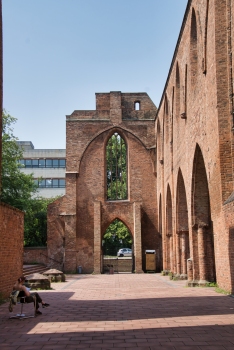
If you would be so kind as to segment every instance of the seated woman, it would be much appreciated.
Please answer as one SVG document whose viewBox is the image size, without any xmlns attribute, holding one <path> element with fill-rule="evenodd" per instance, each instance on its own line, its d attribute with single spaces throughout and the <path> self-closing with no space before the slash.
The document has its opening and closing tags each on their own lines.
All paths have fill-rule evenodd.
<svg viewBox="0 0 234 350">
<path fill-rule="evenodd" d="M 25 300 L 25 302 L 29 303 L 34 301 L 33 295 L 36 299 L 36 314 L 42 314 L 39 310 L 39 303 L 41 303 L 43 308 L 49 306 L 49 304 L 45 303 L 41 298 L 37 292 L 30 293 L 28 290 L 24 285 L 24 283 L 26 279 L 24 276 L 21 276 L 14 285 L 13 288 L 13 290 L 15 290 L 19 291 L 18 297 L 26 297 Z"/>
</svg>

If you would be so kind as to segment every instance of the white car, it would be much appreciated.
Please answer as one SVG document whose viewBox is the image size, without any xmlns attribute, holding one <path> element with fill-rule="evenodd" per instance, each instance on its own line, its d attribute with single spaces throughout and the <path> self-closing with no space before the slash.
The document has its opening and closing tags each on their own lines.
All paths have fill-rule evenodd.
<svg viewBox="0 0 234 350">
<path fill-rule="evenodd" d="M 132 250 L 128 248 L 121 248 L 123 249 L 119 249 L 118 253 L 117 251 L 117 256 L 120 257 L 131 257 L 132 255 Z"/>
</svg>

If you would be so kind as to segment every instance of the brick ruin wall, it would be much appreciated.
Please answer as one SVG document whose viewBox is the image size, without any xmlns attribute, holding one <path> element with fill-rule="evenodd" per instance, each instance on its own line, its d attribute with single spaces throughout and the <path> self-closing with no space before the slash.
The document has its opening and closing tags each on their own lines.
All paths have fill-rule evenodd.
<svg viewBox="0 0 234 350">
<path fill-rule="evenodd" d="M 0 247 L 1 274 L 1 279 L 0 292 L 3 297 L 8 297 L 11 290 L 15 281 L 22 275 L 23 269 L 23 246 L 24 224 L 24 213 L 3 203 L 0 203 L 0 222 L 1 222 L 0 239 L 1 244 Z"/>
<path fill-rule="evenodd" d="M 48 261 L 47 248 L 48 247 L 24 247 L 23 259 L 23 263 L 26 264 L 38 264 L 49 265 Z"/>
<path fill-rule="evenodd" d="M 154 120 L 156 113 L 156 108 L 146 93 L 130 94 L 123 94 L 119 91 L 110 93 L 96 93 L 97 111 L 74 111 L 71 116 L 67 116 L 67 144 L 66 151 L 67 163 L 66 194 L 60 201 L 50 205 L 48 210 L 48 252 L 51 257 L 61 259 L 65 256 L 65 269 L 69 271 L 75 271 L 78 265 L 82 265 L 84 272 L 89 273 L 93 272 L 94 266 L 95 227 L 94 206 L 95 202 L 101 202 L 101 220 L 100 233 L 102 237 L 105 231 L 114 219 L 119 218 L 129 229 L 134 236 L 134 202 L 141 202 L 142 218 L 142 252 L 146 249 L 156 249 L 159 257 L 161 253 L 160 239 L 156 226 L 156 199 L 154 165 L 151 152 L 151 147 L 155 147 Z M 128 149 L 128 174 L 129 184 L 127 201 L 106 201 L 105 186 L 106 177 L 105 162 L 105 148 L 108 140 L 114 132 L 118 132 L 125 141 Z M 141 104 L 141 111 L 134 110 L 134 104 L 138 100 Z M 143 269 L 145 265 L 145 254 L 142 253 Z M 79 139 L 79 146 L 75 146 Z M 55 246 L 55 237 L 57 237 Z"/>
<path fill-rule="evenodd" d="M 193 258 L 192 280 L 206 279 L 215 274 L 217 282 L 221 288 L 233 291 L 234 287 L 233 280 L 230 276 L 234 263 L 232 253 L 234 249 L 232 235 L 231 223 L 233 219 L 233 208 L 230 203 L 228 211 L 223 204 L 231 195 L 233 190 L 233 175 L 232 164 L 233 160 L 232 143 L 233 139 L 232 126 L 232 117 L 230 112 L 233 108 L 232 102 L 229 98 L 230 84 L 230 78 L 228 74 L 233 63 L 228 60 L 228 42 L 229 38 L 226 31 L 228 14 L 230 10 L 233 18 L 233 11 L 226 1 L 216 1 L 194 0 L 188 8 L 181 37 L 179 39 L 169 76 L 159 108 L 155 131 L 157 135 L 157 180 L 158 208 L 161 197 L 162 205 L 162 221 L 164 260 L 164 269 L 172 270 L 175 274 L 180 275 L 185 265 L 183 251 L 186 245 L 185 239 L 189 240 L 190 250 L 185 258 Z M 184 195 L 185 210 L 181 207 Z M 184 184 L 185 192 L 181 188 L 180 183 Z M 171 207 L 171 212 L 167 212 L 167 207 Z M 232 43 L 234 36 L 232 26 Z"/>
</svg>

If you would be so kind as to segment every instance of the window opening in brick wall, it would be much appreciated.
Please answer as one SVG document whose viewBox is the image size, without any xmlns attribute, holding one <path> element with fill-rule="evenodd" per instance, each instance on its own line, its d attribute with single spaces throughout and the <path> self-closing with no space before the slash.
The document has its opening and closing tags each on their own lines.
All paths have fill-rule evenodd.
<svg viewBox="0 0 234 350">
<path fill-rule="evenodd" d="M 177 62 L 176 71 L 176 84 L 175 88 L 176 87 L 175 91 L 176 95 L 175 97 L 176 99 L 175 103 L 176 117 L 179 117 L 180 113 L 180 77 L 179 66 Z"/>
<path fill-rule="evenodd" d="M 197 23 L 195 11 L 196 10 L 192 9 L 191 25 L 190 38 L 190 54 L 191 74 L 191 84 L 192 88 L 195 87 L 196 81 L 197 81 L 198 61 L 198 57 L 197 38 Z"/>
<path fill-rule="evenodd" d="M 125 142 L 121 136 L 116 132 L 115 132 L 108 141 L 106 148 L 106 161 L 107 183 L 107 200 L 126 200 L 128 195 L 127 190 L 127 150 Z"/>
<path fill-rule="evenodd" d="M 169 122 L 169 112 L 168 99 L 166 94 L 165 93 L 164 104 L 164 114 L 165 136 L 165 141 L 168 142 L 169 136 L 169 127 L 170 129 Z"/>
<path fill-rule="evenodd" d="M 134 109 L 136 110 L 140 110 L 140 101 L 135 101 L 134 104 Z"/>
<path fill-rule="evenodd" d="M 131 257 L 132 253 L 131 255 L 130 249 L 131 251 L 133 241 L 132 236 L 130 232 L 126 226 L 121 220 L 117 219 L 115 219 L 109 226 L 106 230 L 103 236 L 102 243 L 103 250 L 103 254 L 107 256 L 117 256 L 117 252 L 122 248 L 123 249 L 128 249 L 128 251 L 125 251 L 126 252 L 126 256 Z M 124 255 L 124 252 L 121 255 L 121 251 L 120 253 L 119 252 L 120 256 Z"/>
</svg>

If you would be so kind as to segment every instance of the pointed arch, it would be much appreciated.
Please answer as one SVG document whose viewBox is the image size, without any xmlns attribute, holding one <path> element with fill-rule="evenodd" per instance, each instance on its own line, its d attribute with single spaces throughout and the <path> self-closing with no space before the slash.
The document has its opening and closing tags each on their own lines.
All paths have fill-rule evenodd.
<svg viewBox="0 0 234 350">
<path fill-rule="evenodd" d="M 188 216 L 187 201 L 185 188 L 183 176 L 180 168 L 179 168 L 177 180 L 177 191 L 176 210 L 177 232 L 181 232 L 185 231 L 188 232 Z"/>
<path fill-rule="evenodd" d="M 214 241 L 213 228 L 211 220 L 210 207 L 210 200 L 208 183 L 205 164 L 201 149 L 197 143 L 196 147 L 193 164 L 192 191 L 192 200 L 193 226 L 193 247 L 195 278 L 200 279 L 200 281 L 216 281 L 215 264 Z"/>
<path fill-rule="evenodd" d="M 173 270 L 173 245 L 172 228 L 173 230 L 172 223 L 172 201 L 171 190 L 169 185 L 169 183 L 167 187 L 166 204 L 166 257 L 167 269 L 171 271 Z"/>
<path fill-rule="evenodd" d="M 157 154 L 158 160 L 161 164 L 162 160 L 162 156 L 163 158 L 162 151 L 162 142 L 161 131 L 160 122 L 158 119 L 157 128 Z"/>
<path fill-rule="evenodd" d="M 169 138 L 169 131 L 170 127 L 169 120 L 169 107 L 168 103 L 169 104 L 167 96 L 167 94 L 165 94 L 164 101 L 164 120 L 165 128 L 164 126 L 165 134 L 165 142 L 168 142 Z"/>
<path fill-rule="evenodd" d="M 176 209 L 176 215 L 177 237 L 177 247 L 176 252 L 177 269 L 177 273 L 182 273 L 184 276 L 187 275 L 187 259 L 190 257 L 189 240 L 188 213 L 186 193 L 184 181 L 181 170 L 180 168 L 178 172 L 177 183 Z"/>
<path fill-rule="evenodd" d="M 116 263 L 116 259 L 109 259 L 109 255 L 114 257 L 118 254 L 120 257 L 124 256 L 124 252 L 131 255 L 127 255 L 132 258 L 127 267 L 127 272 L 132 272 L 132 263 L 134 259 L 133 254 L 133 236 L 131 232 L 125 223 L 119 218 L 115 218 L 106 228 L 102 235 L 102 257 L 103 255 L 102 264 L 102 272 L 110 271 L 109 266 L 113 267 L 114 271 L 120 272 L 119 267 Z M 123 270 L 126 271 L 126 265 Z M 119 251 L 120 249 L 124 249 L 123 251 Z"/>
<path fill-rule="evenodd" d="M 163 257 L 162 240 L 162 206 L 162 197 L 160 192 L 159 201 L 159 206 L 158 224 L 159 240 L 159 244 L 158 257 L 157 262 L 159 267 L 159 271 L 162 271 L 163 267 Z"/>
<path fill-rule="evenodd" d="M 124 200 L 128 198 L 127 183 L 127 146 L 125 141 L 118 132 L 115 131 L 109 138 L 106 144 L 106 188 L 107 200 Z"/>
<path fill-rule="evenodd" d="M 183 119 L 187 119 L 187 64 L 185 64 L 184 82 L 183 99 L 183 110 L 181 114 L 181 118 Z"/>
<path fill-rule="evenodd" d="M 160 193 L 159 202 L 159 213 L 158 228 L 159 234 L 162 235 L 162 200 L 161 195 Z"/>
<path fill-rule="evenodd" d="M 194 8 L 192 8 L 191 22 L 190 37 L 190 65 L 191 83 L 191 87 L 194 88 L 196 84 L 197 79 L 198 65 L 198 42 L 197 27 L 197 23 L 196 14 Z"/>
<path fill-rule="evenodd" d="M 208 184 L 206 170 L 204 160 L 201 149 L 197 143 L 194 156 L 193 167 L 192 190 L 192 202 L 193 212 L 194 224 L 200 225 L 200 223 L 204 223 L 204 225 L 209 226 L 210 222 L 210 204 Z"/>
<path fill-rule="evenodd" d="M 209 0 L 206 0 L 206 13 L 205 26 L 204 43 L 203 48 L 204 46 L 203 59 L 203 74 L 206 74 L 207 72 L 207 43 L 208 29 L 208 25 L 209 9 Z"/>
</svg>

